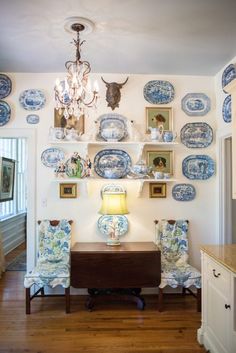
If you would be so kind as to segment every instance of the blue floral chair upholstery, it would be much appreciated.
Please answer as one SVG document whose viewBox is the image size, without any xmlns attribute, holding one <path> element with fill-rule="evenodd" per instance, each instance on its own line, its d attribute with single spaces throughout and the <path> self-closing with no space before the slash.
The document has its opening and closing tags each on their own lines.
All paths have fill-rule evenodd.
<svg viewBox="0 0 236 353">
<path fill-rule="evenodd" d="M 39 234 L 38 238 L 39 242 L 38 249 L 38 255 L 36 267 L 25 275 L 24 281 L 24 285 L 26 289 L 26 314 L 30 314 L 30 302 L 35 296 L 45 296 L 44 291 L 45 286 L 53 287 L 60 285 L 65 288 L 66 306 L 66 313 L 70 313 L 70 250 L 71 228 L 72 221 L 64 220 L 52 220 L 54 221 L 47 220 L 39 221 Z M 36 285 L 40 288 L 31 296 L 31 289 L 32 285 Z M 37 294 L 41 292 L 41 295 Z"/>
<path fill-rule="evenodd" d="M 159 311 L 162 311 L 163 305 L 163 288 L 167 286 L 174 288 L 181 286 L 183 289 L 183 294 L 185 294 L 186 290 L 196 297 L 197 301 L 197 310 L 201 312 L 201 273 L 189 264 L 188 263 L 188 239 L 187 235 L 188 231 L 188 221 L 184 220 L 162 220 L 159 222 L 155 220 L 156 230 L 156 243 L 161 251 L 161 268 L 162 266 L 161 282 L 159 286 Z M 193 286 L 198 290 L 196 294 L 189 288 Z"/>
</svg>

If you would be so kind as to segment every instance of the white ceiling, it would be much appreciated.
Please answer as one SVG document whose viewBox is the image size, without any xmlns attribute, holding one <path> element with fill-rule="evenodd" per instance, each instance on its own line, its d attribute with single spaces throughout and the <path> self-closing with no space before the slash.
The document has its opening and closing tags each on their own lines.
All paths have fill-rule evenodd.
<svg viewBox="0 0 236 353">
<path fill-rule="evenodd" d="M 236 55 L 236 0 L 0 0 L 1 27 L 0 32 L 0 72 L 64 72 L 64 62 L 75 58 L 75 50 L 71 42 L 73 36 L 65 31 L 64 26 L 65 19 L 71 16 L 78 16 L 87 18 L 94 22 L 95 26 L 94 32 L 80 37 L 87 40 L 82 49 L 82 59 L 88 60 L 92 67 L 92 72 L 109 73 L 124 73 L 214 75 L 230 60 Z"/>
</svg>

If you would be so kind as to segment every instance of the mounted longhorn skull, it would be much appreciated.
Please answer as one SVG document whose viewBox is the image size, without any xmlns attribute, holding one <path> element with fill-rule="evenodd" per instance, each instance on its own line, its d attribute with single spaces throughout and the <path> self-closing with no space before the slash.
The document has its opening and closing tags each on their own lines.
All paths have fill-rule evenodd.
<svg viewBox="0 0 236 353">
<path fill-rule="evenodd" d="M 117 107 L 119 107 L 119 104 L 121 97 L 120 89 L 125 85 L 128 80 L 128 76 L 127 78 L 124 82 L 120 84 L 115 82 L 108 83 L 101 77 L 102 80 L 105 84 L 107 88 L 106 95 L 106 100 L 108 103 L 108 105 L 106 106 L 111 107 L 112 111 L 113 110 Z"/>
</svg>

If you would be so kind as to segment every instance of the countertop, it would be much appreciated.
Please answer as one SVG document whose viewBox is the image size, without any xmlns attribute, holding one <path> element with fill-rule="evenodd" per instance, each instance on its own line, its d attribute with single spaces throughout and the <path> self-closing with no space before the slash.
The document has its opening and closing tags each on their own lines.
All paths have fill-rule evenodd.
<svg viewBox="0 0 236 353">
<path fill-rule="evenodd" d="M 225 245 L 203 245 L 199 248 L 203 251 L 217 261 L 233 272 L 236 273 L 236 244 L 229 244 Z"/>
</svg>

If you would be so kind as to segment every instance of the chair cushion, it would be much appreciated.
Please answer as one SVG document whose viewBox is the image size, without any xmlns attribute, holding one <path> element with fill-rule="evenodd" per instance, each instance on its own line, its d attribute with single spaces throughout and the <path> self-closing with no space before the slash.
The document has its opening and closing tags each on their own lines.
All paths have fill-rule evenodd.
<svg viewBox="0 0 236 353">
<path fill-rule="evenodd" d="M 24 284 L 25 287 L 28 288 L 34 284 L 38 285 L 38 286 L 42 287 L 46 285 L 53 287 L 60 285 L 67 289 L 70 285 L 70 265 L 63 262 L 51 263 L 47 261 L 40 261 L 37 265 L 33 270 L 29 272 L 25 275 Z"/>
<path fill-rule="evenodd" d="M 197 288 L 201 288 L 201 273 L 196 269 L 190 265 L 188 264 L 181 264 L 180 266 L 176 266 L 176 264 L 170 263 L 162 263 L 162 268 L 161 281 L 160 288 L 163 288 L 168 285 L 174 288 L 179 287 L 177 286 L 182 286 L 187 288 L 191 286 L 195 286 Z"/>
</svg>

